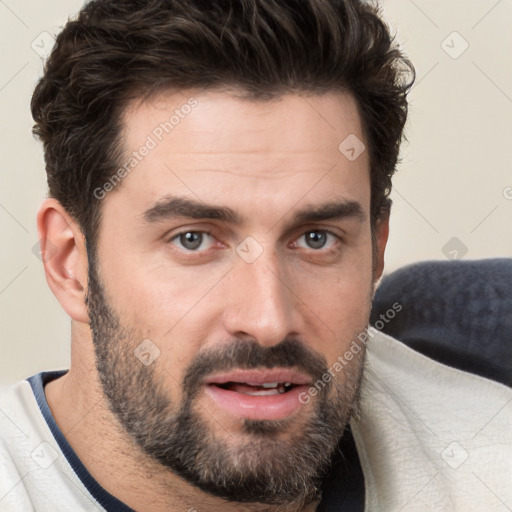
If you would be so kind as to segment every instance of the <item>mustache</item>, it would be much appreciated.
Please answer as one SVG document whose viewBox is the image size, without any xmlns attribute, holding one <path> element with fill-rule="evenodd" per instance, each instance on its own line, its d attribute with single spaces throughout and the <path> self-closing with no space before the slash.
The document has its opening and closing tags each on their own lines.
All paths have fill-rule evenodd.
<svg viewBox="0 0 512 512">
<path fill-rule="evenodd" d="M 298 339 L 288 338 L 278 344 L 268 347 L 261 346 L 257 342 L 246 340 L 236 340 L 220 347 L 206 349 L 198 355 L 187 369 L 183 382 L 183 390 L 190 398 L 194 398 L 201 388 L 202 381 L 212 373 L 228 371 L 238 369 L 252 369 L 263 368 L 270 369 L 275 367 L 294 368 L 311 376 L 314 381 L 321 379 L 328 369 L 325 357 L 309 348 Z"/>
</svg>

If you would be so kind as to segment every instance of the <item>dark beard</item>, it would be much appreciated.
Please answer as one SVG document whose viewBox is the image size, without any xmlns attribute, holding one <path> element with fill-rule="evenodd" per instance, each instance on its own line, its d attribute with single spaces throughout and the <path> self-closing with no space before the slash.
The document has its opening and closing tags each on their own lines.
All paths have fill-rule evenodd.
<svg viewBox="0 0 512 512">
<path fill-rule="evenodd" d="M 344 384 L 333 378 L 315 398 L 315 408 L 308 420 L 298 432 L 284 441 L 280 435 L 296 418 L 269 421 L 241 419 L 244 441 L 240 442 L 227 433 L 223 438 L 214 434 L 201 415 L 195 399 L 201 390 L 201 380 L 214 372 L 240 368 L 294 367 L 311 375 L 316 383 L 327 371 L 325 359 L 295 339 L 286 339 L 276 346 L 263 347 L 252 341 L 236 340 L 215 350 L 201 351 L 186 370 L 182 385 L 183 398 L 179 408 L 168 399 L 165 381 L 169 379 L 168 371 L 157 363 L 145 367 L 134 355 L 134 350 L 143 339 L 136 336 L 135 329 L 124 328 L 110 306 L 94 269 L 94 262 L 90 260 L 88 294 L 86 300 L 88 306 L 99 377 L 110 408 L 133 441 L 151 458 L 203 491 L 228 501 L 262 503 L 297 510 L 320 499 L 322 481 L 332 465 L 337 445 L 358 402 L 364 357 L 343 368 Z"/>
</svg>

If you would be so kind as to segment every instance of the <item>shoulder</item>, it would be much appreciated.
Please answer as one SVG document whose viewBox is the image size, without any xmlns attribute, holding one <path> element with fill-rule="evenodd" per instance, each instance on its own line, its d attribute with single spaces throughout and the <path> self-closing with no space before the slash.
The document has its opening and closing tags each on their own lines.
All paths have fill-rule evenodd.
<svg viewBox="0 0 512 512">
<path fill-rule="evenodd" d="M 38 403 L 38 391 L 41 395 L 39 399 L 44 401 L 43 380 L 44 374 L 39 374 L 28 380 L 21 381 L 0 391 L 0 510 L 4 511 L 37 511 L 74 510 L 80 511 L 101 509 L 83 486 L 67 461 L 52 433 Z"/>
<path fill-rule="evenodd" d="M 399 341 L 381 333 L 375 333 L 368 343 L 368 357 L 359 413 L 353 421 L 354 436 L 361 459 L 367 485 L 367 502 L 377 510 L 400 510 L 403 506 L 412 511 L 433 510 L 472 510 L 473 503 L 498 504 L 497 495 L 504 503 L 512 502 L 512 492 L 509 483 L 512 468 L 512 389 L 495 381 L 440 363 L 408 347 Z M 488 490 L 492 488 L 496 496 Z"/>
<path fill-rule="evenodd" d="M 34 439 L 34 432 L 37 428 L 37 405 L 29 381 L 21 381 L 13 385 L 0 389 L 0 510 L 33 510 L 29 494 L 23 482 L 32 470 L 35 463 L 32 457 L 33 451 L 36 447 L 31 445 L 31 439 Z"/>
</svg>

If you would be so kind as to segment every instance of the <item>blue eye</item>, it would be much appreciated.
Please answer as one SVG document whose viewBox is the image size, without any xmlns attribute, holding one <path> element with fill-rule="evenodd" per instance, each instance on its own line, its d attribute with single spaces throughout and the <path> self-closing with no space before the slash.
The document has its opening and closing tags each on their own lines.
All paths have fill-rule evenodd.
<svg viewBox="0 0 512 512">
<path fill-rule="evenodd" d="M 298 239 L 297 244 L 300 247 L 317 250 L 327 248 L 333 245 L 336 241 L 335 236 L 328 232 L 324 230 L 313 230 L 305 233 Z M 300 242 L 303 240 L 303 243 Z"/>
<path fill-rule="evenodd" d="M 209 248 L 213 243 L 213 238 L 208 234 L 204 232 L 196 231 L 188 231 L 179 234 L 174 237 L 171 242 L 176 245 L 180 244 L 182 248 L 188 251 L 192 251 L 205 250 Z"/>
</svg>

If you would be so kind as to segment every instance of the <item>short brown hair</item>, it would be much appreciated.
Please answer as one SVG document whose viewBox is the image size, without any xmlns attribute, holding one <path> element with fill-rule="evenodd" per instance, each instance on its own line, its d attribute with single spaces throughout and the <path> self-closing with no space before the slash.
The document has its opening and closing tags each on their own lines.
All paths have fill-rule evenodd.
<svg viewBox="0 0 512 512">
<path fill-rule="evenodd" d="M 74 20 L 68 22 L 58 37 L 33 96 L 31 106 L 35 123 L 34 132 L 43 142 L 50 197 L 56 198 L 79 224 L 90 248 L 94 247 L 101 217 L 100 202 L 92 192 L 114 175 L 123 154 L 121 120 L 123 109 L 131 99 L 165 89 L 177 89 L 231 87 L 243 91 L 248 99 L 270 99 L 288 92 L 320 93 L 339 90 L 349 91 L 357 101 L 368 145 L 371 170 L 371 211 L 372 225 L 390 205 L 391 178 L 395 170 L 407 112 L 407 94 L 414 80 L 414 69 L 395 44 L 376 7 L 358 0 L 92 0 L 85 5 Z"/>
</svg>

